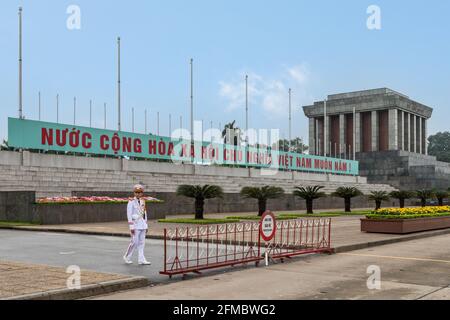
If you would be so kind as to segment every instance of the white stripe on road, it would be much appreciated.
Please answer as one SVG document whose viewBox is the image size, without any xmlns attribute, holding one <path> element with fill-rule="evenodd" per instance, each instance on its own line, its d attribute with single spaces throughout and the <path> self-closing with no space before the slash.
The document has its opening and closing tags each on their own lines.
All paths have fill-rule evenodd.
<svg viewBox="0 0 450 320">
<path fill-rule="evenodd" d="M 384 258 L 390 259 L 407 260 L 419 261 L 434 262 L 446 263 L 450 263 L 450 260 L 442 260 L 436 259 L 422 258 L 408 257 L 388 256 L 378 255 L 364 254 L 344 253 L 338 253 L 339 255 L 358 256 L 365 257 Z"/>
</svg>

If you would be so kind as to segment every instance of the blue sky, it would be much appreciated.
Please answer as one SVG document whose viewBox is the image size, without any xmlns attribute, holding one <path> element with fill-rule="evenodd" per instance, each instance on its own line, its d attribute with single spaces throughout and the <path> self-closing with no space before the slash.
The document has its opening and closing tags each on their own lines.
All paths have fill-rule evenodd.
<svg viewBox="0 0 450 320">
<path fill-rule="evenodd" d="M 131 107 L 135 108 L 136 117 L 135 130 L 144 132 L 144 108 L 149 110 L 149 127 L 155 133 L 156 111 L 160 112 L 161 134 L 168 135 L 168 116 L 172 114 L 174 128 L 179 125 L 179 117 L 183 116 L 184 127 L 188 128 L 189 106 L 189 58 L 194 58 L 195 119 L 204 121 L 207 128 L 212 120 L 214 127 L 236 119 L 239 126 L 245 127 L 244 90 L 244 75 L 249 73 L 250 99 L 250 128 L 281 128 L 281 135 L 288 136 L 288 87 L 293 89 L 293 135 L 307 137 L 307 122 L 299 106 L 324 98 L 328 94 L 382 87 L 388 87 L 436 109 L 428 128 L 430 133 L 449 129 L 448 123 L 450 100 L 450 42 L 448 38 L 450 27 L 450 2 L 441 0 L 425 1 L 382 1 L 378 0 L 316 1 L 287 0 L 273 1 L 251 0 L 168 1 L 44 0 L 7 0 L 0 3 L 0 137 L 7 137 L 7 116 L 17 116 L 17 51 L 17 8 L 24 7 L 24 113 L 27 119 L 38 119 L 38 91 L 42 93 L 42 121 L 56 121 L 55 95 L 60 93 L 60 122 L 73 122 L 73 97 L 77 96 L 77 124 L 89 125 L 89 100 L 93 99 L 94 109 L 93 126 L 103 127 L 103 102 L 108 104 L 108 128 L 116 126 L 116 36 L 122 37 L 122 121 L 124 130 L 131 130 Z M 81 30 L 69 30 L 66 26 L 68 5 L 78 5 L 81 10 Z M 368 5 L 378 5 L 381 10 L 381 30 L 369 30 L 366 26 Z"/>
</svg>

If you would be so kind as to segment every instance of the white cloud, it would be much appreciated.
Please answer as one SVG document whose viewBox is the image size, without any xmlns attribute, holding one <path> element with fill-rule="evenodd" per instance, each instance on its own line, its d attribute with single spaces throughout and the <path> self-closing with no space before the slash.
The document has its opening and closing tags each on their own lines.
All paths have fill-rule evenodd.
<svg viewBox="0 0 450 320">
<path fill-rule="evenodd" d="M 301 85 L 306 84 L 310 77 L 310 75 L 309 71 L 306 66 L 304 64 L 300 65 L 299 65 L 291 67 L 292 68 L 287 68 L 287 70 L 291 78 L 295 80 L 297 83 Z"/>
<path fill-rule="evenodd" d="M 311 95 L 307 92 L 311 77 L 309 70 L 305 64 L 299 64 L 301 65 L 285 66 L 277 77 L 266 77 L 252 72 L 248 72 L 249 80 L 249 104 L 268 118 L 275 117 L 284 117 L 288 111 L 288 89 L 292 88 L 292 108 L 298 106 L 302 103 L 310 102 Z M 226 104 L 226 111 L 230 112 L 245 107 L 245 72 L 240 72 L 238 76 L 229 81 L 219 81 L 219 93 L 220 97 L 224 99 Z"/>
</svg>

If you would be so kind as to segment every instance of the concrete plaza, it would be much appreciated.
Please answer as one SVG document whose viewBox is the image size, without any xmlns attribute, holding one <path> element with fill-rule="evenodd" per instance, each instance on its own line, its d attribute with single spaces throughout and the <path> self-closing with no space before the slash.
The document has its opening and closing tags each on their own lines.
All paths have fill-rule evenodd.
<svg viewBox="0 0 450 320">
<path fill-rule="evenodd" d="M 332 247 L 336 249 L 337 255 L 311 255 L 294 258 L 291 263 L 273 265 L 256 269 L 252 266 L 246 267 L 230 267 L 204 272 L 203 276 L 191 275 L 185 278 L 190 280 L 180 282 L 182 276 L 176 276 L 171 279 L 158 273 L 163 267 L 163 243 L 160 239 L 165 228 L 171 228 L 182 225 L 166 224 L 151 221 L 149 235 L 146 244 L 146 257 L 152 262 L 152 266 L 125 265 L 121 257 L 129 242 L 128 225 L 124 222 L 55 226 L 18 227 L 14 230 L 0 229 L 0 256 L 6 261 L 18 261 L 32 268 L 36 265 L 50 265 L 59 269 L 59 275 L 55 280 L 68 279 L 64 269 L 71 265 L 78 265 L 82 270 L 119 275 L 123 278 L 142 277 L 151 283 L 155 290 L 142 296 L 153 300 L 153 294 L 170 299 L 202 299 L 192 292 L 191 281 L 199 285 L 214 288 L 211 284 L 219 283 L 221 279 L 227 279 L 227 283 L 246 283 L 247 278 L 257 282 L 267 277 L 279 280 L 279 284 L 271 283 L 267 285 L 282 290 L 265 297 L 252 295 L 243 289 L 241 296 L 231 296 L 236 299 L 259 298 L 328 298 L 324 293 L 313 295 L 304 295 L 303 285 L 314 286 L 321 286 L 321 292 L 331 292 L 329 298 L 341 298 L 344 291 L 334 292 L 332 288 L 342 288 L 338 285 L 323 289 L 327 281 L 345 282 L 347 292 L 344 298 L 416 298 L 422 295 L 427 295 L 433 288 L 437 290 L 434 282 L 427 283 L 426 272 L 417 276 L 423 280 L 417 288 L 413 290 L 408 286 L 409 293 L 396 295 L 395 290 L 388 293 L 379 291 L 364 292 L 360 297 L 356 295 L 357 291 L 349 279 L 360 285 L 365 274 L 362 265 L 379 265 L 383 262 L 407 263 L 411 268 L 409 282 L 417 267 L 410 263 L 427 264 L 431 271 L 436 266 L 438 271 L 436 279 L 449 279 L 439 266 L 443 265 L 447 268 L 450 260 L 445 244 L 449 239 L 450 229 L 406 235 L 369 234 L 360 232 L 359 227 L 360 216 L 341 216 L 332 218 Z M 289 273 L 298 273 L 299 284 L 286 291 L 283 287 L 283 281 L 288 282 Z M 228 299 L 227 293 L 217 289 L 216 299 Z M 15 277 L 17 281 L 21 279 L 26 282 L 13 284 L 27 288 L 27 277 Z M 393 280 L 384 284 L 395 288 L 404 288 Z M 358 266 L 357 277 L 353 280 L 352 265 Z M 1 288 L 4 294 L 11 297 L 13 291 L 6 288 Z M 184 296 L 168 295 L 178 290 L 179 286 L 184 289 L 179 292 Z M 129 296 L 118 295 L 113 298 L 133 298 L 132 291 Z M 176 286 L 177 290 L 164 289 L 167 285 Z M 37 272 L 32 278 L 40 278 Z M 205 298 L 214 298 L 206 294 Z M 444 285 L 446 280 L 438 284 Z M 7 282 L 2 282 L 5 287 Z M 249 282 L 246 286 L 251 287 Z"/>
<path fill-rule="evenodd" d="M 328 256 L 324 255 L 312 255 L 300 257 L 288 263 L 271 265 L 267 267 L 250 268 L 233 272 L 229 272 L 208 277 L 196 277 L 189 280 L 152 287 L 133 290 L 104 296 L 96 299 L 182 299 L 193 300 L 212 299 L 229 300 L 252 299 L 270 300 L 283 299 L 427 299 L 450 300 L 450 252 L 447 247 L 450 242 L 450 234 L 360 250 Z M 368 266 L 379 266 L 381 273 L 381 286 L 380 290 L 368 288 L 367 281 L 371 273 L 367 273 Z"/>
</svg>

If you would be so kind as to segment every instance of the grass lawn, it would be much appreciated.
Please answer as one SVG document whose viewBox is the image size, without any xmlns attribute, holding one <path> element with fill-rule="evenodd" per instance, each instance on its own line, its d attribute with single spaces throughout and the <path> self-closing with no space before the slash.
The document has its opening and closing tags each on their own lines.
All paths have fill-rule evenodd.
<svg viewBox="0 0 450 320">
<path fill-rule="evenodd" d="M 310 217 L 334 217 L 341 216 L 341 214 L 333 213 L 317 213 L 315 214 L 282 214 L 278 217 L 276 218 L 280 219 L 287 218 L 293 219 L 297 218 Z"/>
<path fill-rule="evenodd" d="M 158 222 L 163 223 L 169 223 L 190 224 L 217 224 L 228 223 L 239 222 L 239 220 L 237 219 L 209 219 L 197 220 L 193 218 L 175 218 L 171 219 L 159 219 Z"/>
<path fill-rule="evenodd" d="M 250 216 L 230 216 L 225 218 L 228 220 L 250 220 L 257 221 L 261 220 L 261 217 L 256 215 L 252 215 Z M 279 220 L 284 220 L 295 219 L 296 217 L 280 215 L 281 216 L 276 216 L 276 219 Z"/>
<path fill-rule="evenodd" d="M 361 210 L 359 211 L 355 211 L 348 213 L 341 211 L 323 212 L 311 214 L 290 212 L 288 211 L 284 211 L 276 212 L 276 220 L 286 220 L 300 218 L 304 218 L 309 217 L 309 218 L 332 217 L 342 216 L 359 215 L 365 215 L 370 214 L 373 210 Z M 261 217 L 254 215 L 250 215 L 246 216 L 229 216 L 225 219 L 236 220 L 245 220 L 260 221 Z"/>
<path fill-rule="evenodd" d="M 35 226 L 40 224 L 38 223 L 20 222 L 3 221 L 0 221 L 0 227 L 5 227 L 22 226 Z"/>
</svg>

